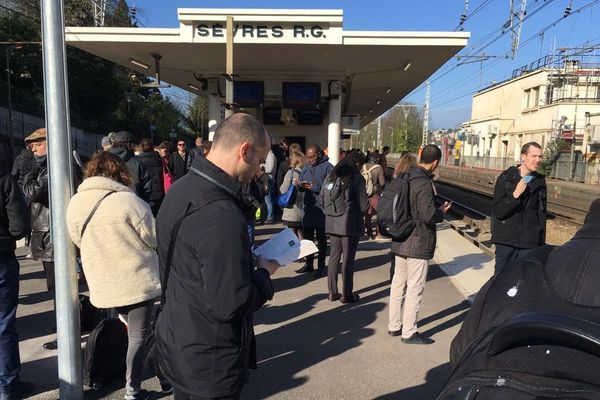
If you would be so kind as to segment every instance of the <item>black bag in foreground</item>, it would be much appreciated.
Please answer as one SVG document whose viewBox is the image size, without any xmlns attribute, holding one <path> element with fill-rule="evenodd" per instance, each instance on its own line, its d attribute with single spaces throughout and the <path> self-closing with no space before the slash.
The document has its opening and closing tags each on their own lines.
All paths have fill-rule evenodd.
<svg viewBox="0 0 600 400">
<path fill-rule="evenodd" d="M 380 234 L 401 241 L 407 239 L 414 229 L 416 223 L 411 214 L 410 201 L 410 183 L 411 179 L 408 173 L 403 173 L 387 184 L 378 201 L 377 208 L 377 221 Z"/>
<path fill-rule="evenodd" d="M 600 400 L 600 382 L 595 385 L 577 380 L 577 371 L 571 369 L 562 371 L 561 358 L 578 357 L 582 360 L 581 368 L 591 365 L 590 360 L 597 360 L 596 364 L 600 365 L 600 325 L 584 320 L 562 315 L 542 313 L 524 313 L 516 316 L 487 335 L 474 342 L 462 361 L 454 371 L 449 381 L 437 400 L 499 400 L 503 399 L 520 400 L 562 399 L 567 400 Z M 512 355 L 516 352 L 520 352 L 522 357 L 528 354 L 531 359 L 547 356 L 548 363 L 544 370 L 524 371 Z M 476 369 L 468 366 L 467 358 L 486 359 L 484 368 Z"/>
<path fill-rule="evenodd" d="M 547 264 L 549 253 L 554 251 L 554 246 L 543 246 L 534 250 L 523 260 L 515 262 L 495 276 L 481 289 L 452 344 L 450 357 L 453 370 L 438 400 L 548 400 L 552 399 L 571 400 L 585 400 L 600 399 L 600 309 L 592 303 L 579 302 L 588 293 L 581 287 L 581 281 L 590 277 L 580 273 L 588 266 L 578 268 L 576 280 L 571 281 L 568 274 L 557 274 L 558 269 L 567 267 L 560 263 Z"/>
<path fill-rule="evenodd" d="M 117 318 L 105 318 L 91 331 L 87 340 L 86 344 L 84 364 L 84 383 L 93 389 L 98 390 L 104 385 L 118 379 L 124 379 L 126 374 L 126 359 L 128 344 L 127 328 L 123 322 Z"/>
</svg>

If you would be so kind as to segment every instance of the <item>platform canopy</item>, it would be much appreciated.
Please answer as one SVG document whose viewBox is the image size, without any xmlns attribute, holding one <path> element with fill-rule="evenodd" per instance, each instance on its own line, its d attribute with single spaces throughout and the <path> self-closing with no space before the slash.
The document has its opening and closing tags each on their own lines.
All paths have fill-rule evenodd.
<svg viewBox="0 0 600 400">
<path fill-rule="evenodd" d="M 207 95 L 205 79 L 217 78 L 222 82 L 226 67 L 226 18 L 232 15 L 234 22 L 234 70 L 236 80 L 251 81 L 264 81 L 265 103 L 281 101 L 281 82 L 294 81 L 320 81 L 324 100 L 330 95 L 331 86 L 327 82 L 340 81 L 343 87 L 342 100 L 342 113 L 360 115 L 360 126 L 365 125 L 400 101 L 466 45 L 469 33 L 461 32 L 347 31 L 343 30 L 343 10 L 211 9 L 178 9 L 180 28 L 127 28 L 71 27 L 66 29 L 66 39 L 68 44 L 147 75 L 153 75 L 155 62 L 152 54 L 160 55 L 160 79 L 165 82 L 197 94 Z"/>
</svg>

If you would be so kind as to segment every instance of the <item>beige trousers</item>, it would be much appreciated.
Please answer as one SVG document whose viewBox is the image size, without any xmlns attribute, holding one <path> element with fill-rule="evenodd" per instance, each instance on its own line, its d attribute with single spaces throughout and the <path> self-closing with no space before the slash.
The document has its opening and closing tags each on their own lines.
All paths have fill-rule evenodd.
<svg viewBox="0 0 600 400">
<path fill-rule="evenodd" d="M 428 269 L 428 260 L 401 257 L 395 255 L 395 270 L 390 289 L 389 320 L 388 331 L 399 331 L 402 327 L 402 338 L 408 338 L 417 332 L 417 316 L 420 308 L 420 304 L 426 281 Z"/>
</svg>

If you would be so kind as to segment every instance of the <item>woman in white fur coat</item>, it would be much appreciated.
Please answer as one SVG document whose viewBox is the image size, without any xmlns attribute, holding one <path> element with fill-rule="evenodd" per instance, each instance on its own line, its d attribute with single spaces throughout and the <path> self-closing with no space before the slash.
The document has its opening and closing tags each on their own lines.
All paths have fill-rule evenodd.
<svg viewBox="0 0 600 400">
<path fill-rule="evenodd" d="M 125 400 L 147 399 L 147 392 L 140 388 L 144 373 L 143 356 L 145 334 L 149 329 L 155 299 L 161 295 L 156 244 L 155 220 L 148 204 L 138 197 L 131 187 L 132 179 L 124 162 L 118 157 L 108 152 L 98 153 L 86 166 L 83 184 L 79 186 L 77 194 L 70 201 L 67 212 L 67 225 L 72 240 L 80 248 L 83 268 L 90 291 L 90 302 L 98 308 L 115 308 L 128 324 L 127 382 Z M 163 392 L 170 392 L 169 384 L 163 383 Z"/>
</svg>

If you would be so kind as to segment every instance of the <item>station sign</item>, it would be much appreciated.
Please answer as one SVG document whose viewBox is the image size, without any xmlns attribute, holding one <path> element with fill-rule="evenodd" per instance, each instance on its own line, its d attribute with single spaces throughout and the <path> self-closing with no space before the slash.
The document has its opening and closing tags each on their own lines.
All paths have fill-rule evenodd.
<svg viewBox="0 0 600 400">
<path fill-rule="evenodd" d="M 242 24 L 235 24 L 233 28 L 234 39 L 244 38 L 273 39 L 311 39 L 315 40 L 327 38 L 328 26 L 324 26 L 319 24 L 309 25 L 303 25 L 299 24 L 291 25 Z M 223 23 L 197 23 L 195 36 L 199 38 L 225 38 L 226 34 L 226 29 Z"/>
<path fill-rule="evenodd" d="M 274 44 L 342 44 L 342 38 L 343 30 L 342 26 L 343 14 L 341 10 L 263 10 L 217 9 L 213 10 L 203 9 L 178 9 L 181 36 L 195 43 L 225 43 L 227 36 L 226 22 L 228 17 L 233 17 L 233 35 L 234 43 L 241 44 L 247 43 Z"/>
</svg>

